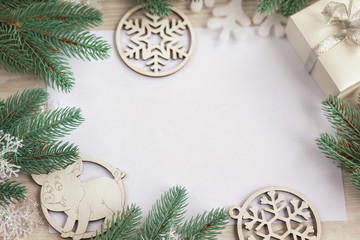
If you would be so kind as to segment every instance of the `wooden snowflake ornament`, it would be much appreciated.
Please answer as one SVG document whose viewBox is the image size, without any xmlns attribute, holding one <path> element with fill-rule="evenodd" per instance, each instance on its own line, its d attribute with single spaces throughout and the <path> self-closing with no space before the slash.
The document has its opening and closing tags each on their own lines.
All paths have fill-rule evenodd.
<svg viewBox="0 0 360 240">
<path fill-rule="evenodd" d="M 84 238 L 89 238 L 96 235 L 96 232 L 87 232 L 87 228 L 90 221 L 95 221 L 104 219 L 104 222 L 111 220 L 114 213 L 121 212 L 124 206 L 125 200 L 125 193 L 122 180 L 126 175 L 118 169 L 114 168 L 102 160 L 89 157 L 83 157 L 65 169 L 46 174 L 36 175 L 32 175 L 35 182 L 41 186 L 40 201 L 41 207 L 45 217 L 51 226 L 56 230 L 61 233 L 61 237 L 66 238 L 70 237 L 76 240 Z M 94 178 L 83 182 L 77 177 L 83 172 L 83 162 L 90 162 L 102 166 L 112 174 L 113 178 L 105 177 Z M 50 215 L 49 211 L 63 212 L 68 216 L 64 226 L 60 226 Z M 77 228 L 74 227 L 77 220 Z"/>
<path fill-rule="evenodd" d="M 292 190 L 281 187 L 271 187 L 259 190 L 249 197 L 245 202 L 242 207 L 234 207 L 230 208 L 229 213 L 232 218 L 237 220 L 237 227 L 238 235 L 240 240 L 301 240 L 320 240 L 321 232 L 321 227 L 318 215 L 311 203 L 302 195 Z"/>
<path fill-rule="evenodd" d="M 159 77 L 170 75 L 176 72 L 186 65 L 192 54 L 194 47 L 194 33 L 192 25 L 186 16 L 176 9 L 172 7 L 172 13 L 168 17 L 162 18 L 158 16 L 150 14 L 140 5 L 129 10 L 119 22 L 116 32 L 116 44 L 120 56 L 127 66 L 136 72 L 146 76 Z"/>
</svg>

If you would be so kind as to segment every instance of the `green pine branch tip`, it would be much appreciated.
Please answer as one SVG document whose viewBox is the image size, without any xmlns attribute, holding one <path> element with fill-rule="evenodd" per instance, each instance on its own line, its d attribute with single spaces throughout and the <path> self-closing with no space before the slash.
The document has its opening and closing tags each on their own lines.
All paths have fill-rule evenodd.
<svg viewBox="0 0 360 240">
<path fill-rule="evenodd" d="M 2 182 L 0 182 L 0 205 L 3 206 L 8 205 L 11 203 L 25 199 L 25 193 L 26 189 L 25 186 L 20 185 L 20 183 L 15 181 L 12 181 L 6 180 Z"/>
<path fill-rule="evenodd" d="M 105 59 L 109 58 L 109 54 L 110 44 L 87 31 L 89 28 L 99 26 L 102 22 L 102 15 L 100 11 L 94 9 L 84 5 L 66 2 L 54 1 L 18 1 L 2 3 L 0 10 L 0 68 L 14 73 L 25 74 L 33 73 L 53 88 L 66 92 L 70 91 L 74 84 L 74 78 L 69 66 L 67 57 L 76 57 L 84 60 L 99 59 Z"/>
<path fill-rule="evenodd" d="M 95 240 L 108 239 L 114 239 L 128 240 L 135 239 L 138 226 L 140 225 L 141 217 L 141 210 L 139 206 L 134 205 L 129 206 L 120 213 L 115 214 L 112 216 L 112 220 L 108 220 L 104 223 L 99 231 L 97 231 L 96 236 L 91 238 Z"/>
<path fill-rule="evenodd" d="M 179 225 L 183 219 L 185 211 L 187 196 L 187 192 L 185 188 L 180 186 L 176 186 L 171 188 L 163 194 L 161 196 L 152 207 L 144 223 L 140 238 L 145 239 L 153 240 L 158 238 L 160 234 L 166 233 L 170 229 L 172 225 Z"/>
<path fill-rule="evenodd" d="M 335 134 L 322 133 L 316 141 L 318 147 L 326 157 L 335 161 L 336 165 L 350 173 L 351 173 L 350 178 L 360 191 L 360 173 L 359 169 L 360 165 L 360 111 L 337 97 L 329 96 L 326 100 L 322 102 L 324 112 L 327 118 L 336 132 Z"/>
<path fill-rule="evenodd" d="M 181 229 L 180 232 L 181 237 L 185 240 L 199 240 L 204 239 L 211 240 L 215 240 L 217 235 L 219 235 L 226 225 L 229 217 L 225 208 L 221 209 L 211 210 L 209 213 L 205 212 L 202 214 L 192 218 L 188 222 L 187 220 Z"/>
<path fill-rule="evenodd" d="M 288 17 L 299 11 L 308 5 L 308 0 L 259 0 L 257 4 L 256 8 L 258 12 L 263 13 L 267 15 L 278 12 L 282 14 L 283 16 Z"/>
<path fill-rule="evenodd" d="M 20 171 L 29 174 L 44 174 L 56 170 L 64 168 L 71 164 L 79 158 L 79 150 L 77 146 L 71 143 L 63 142 L 59 139 L 69 134 L 78 127 L 79 127 L 84 120 L 81 114 L 81 110 L 77 108 L 67 108 L 45 111 L 48 94 L 43 88 L 36 88 L 26 90 L 21 93 L 16 93 L 5 100 L 0 100 L 0 129 L 9 134 L 22 140 L 22 146 L 16 154 L 9 153 L 4 156 L 10 163 L 20 166 Z"/>
</svg>

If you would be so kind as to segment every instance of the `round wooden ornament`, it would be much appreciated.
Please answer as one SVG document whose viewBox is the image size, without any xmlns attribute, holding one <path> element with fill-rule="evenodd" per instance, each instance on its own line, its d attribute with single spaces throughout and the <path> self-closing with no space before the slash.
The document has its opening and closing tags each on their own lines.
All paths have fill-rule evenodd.
<svg viewBox="0 0 360 240">
<path fill-rule="evenodd" d="M 104 222 L 111 220 L 114 213 L 121 212 L 125 203 L 125 190 L 121 179 L 125 177 L 125 173 L 103 161 L 95 158 L 82 156 L 78 161 L 64 169 L 47 174 L 35 175 L 31 176 L 37 184 L 41 185 L 40 204 L 45 218 L 54 229 L 61 233 L 61 237 L 66 238 L 70 237 L 76 240 L 84 238 L 89 238 L 96 235 L 96 231 L 87 232 L 87 227 L 90 221 L 95 221 L 104 219 Z M 106 177 L 101 177 L 95 178 L 82 182 L 78 177 L 83 171 L 83 162 L 87 162 L 94 163 L 101 166 L 111 173 L 114 178 Z M 66 222 L 63 227 L 56 223 L 48 211 L 63 212 L 68 216 Z M 77 220 L 77 226 L 75 232 L 73 230 Z"/>
<path fill-rule="evenodd" d="M 117 27 L 116 34 L 116 45 L 121 58 L 127 66 L 136 72 L 146 76 L 157 77 L 163 77 L 175 73 L 185 66 L 191 57 L 195 43 L 195 36 L 193 28 L 189 19 L 180 11 L 175 8 L 171 8 L 172 12 L 169 16 L 164 18 L 148 13 L 140 4 L 127 12 L 120 21 Z"/>
<path fill-rule="evenodd" d="M 230 217 L 237 220 L 237 229 L 239 240 L 258 240 L 262 239 L 275 240 L 319 240 L 321 236 L 321 224 L 318 215 L 313 206 L 304 196 L 290 189 L 282 187 L 268 187 L 260 190 L 251 195 L 244 203 L 241 207 L 231 207 L 229 210 Z"/>
</svg>

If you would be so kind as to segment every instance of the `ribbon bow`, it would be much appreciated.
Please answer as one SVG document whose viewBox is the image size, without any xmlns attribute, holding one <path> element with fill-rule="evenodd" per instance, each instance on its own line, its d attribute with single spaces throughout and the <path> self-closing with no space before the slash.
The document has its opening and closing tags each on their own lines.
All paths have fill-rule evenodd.
<svg viewBox="0 0 360 240">
<path fill-rule="evenodd" d="M 345 4 L 337 2 L 331 2 L 327 4 L 321 14 L 325 17 L 327 24 L 331 25 L 335 25 L 342 24 L 342 29 L 336 33 L 321 42 L 313 49 L 308 58 L 305 64 L 307 71 L 311 72 L 313 68 L 318 57 L 322 54 L 328 51 L 339 43 L 346 39 L 360 47 L 360 10 L 355 13 L 356 14 L 351 14 L 352 6 L 352 0 L 350 0 L 349 5 L 349 9 Z"/>
</svg>

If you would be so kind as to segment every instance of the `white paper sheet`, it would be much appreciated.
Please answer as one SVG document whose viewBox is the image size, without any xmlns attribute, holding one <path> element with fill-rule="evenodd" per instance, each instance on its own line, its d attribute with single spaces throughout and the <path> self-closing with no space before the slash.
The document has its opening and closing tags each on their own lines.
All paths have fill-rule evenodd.
<svg viewBox="0 0 360 240">
<path fill-rule="evenodd" d="M 75 74 L 76 84 L 71 94 L 61 94 L 50 89 L 52 101 L 71 106 L 81 107 L 87 121 L 68 138 L 79 145 L 82 153 L 100 158 L 128 173 L 124 181 L 127 195 L 126 204 L 135 203 L 141 206 L 145 215 L 162 192 L 177 184 L 185 186 L 189 194 L 188 217 L 212 208 L 238 206 L 255 191 L 261 188 L 276 185 L 292 188 L 304 194 L 315 205 L 322 221 L 340 221 L 346 219 L 345 204 L 341 172 L 332 162 L 324 157 L 316 147 L 315 140 L 321 132 L 330 131 L 330 127 L 321 110 L 321 101 L 325 98 L 313 80 L 307 73 L 286 39 L 260 38 L 253 28 L 248 28 L 248 35 L 243 41 L 221 44 L 216 41 L 217 33 L 204 29 L 196 29 L 197 44 L 192 58 L 186 67 L 172 76 L 161 78 L 148 78 L 135 73 L 122 62 L 115 48 L 113 31 L 101 31 L 95 32 L 113 44 L 111 59 L 93 63 L 71 60 L 71 67 Z"/>
</svg>

